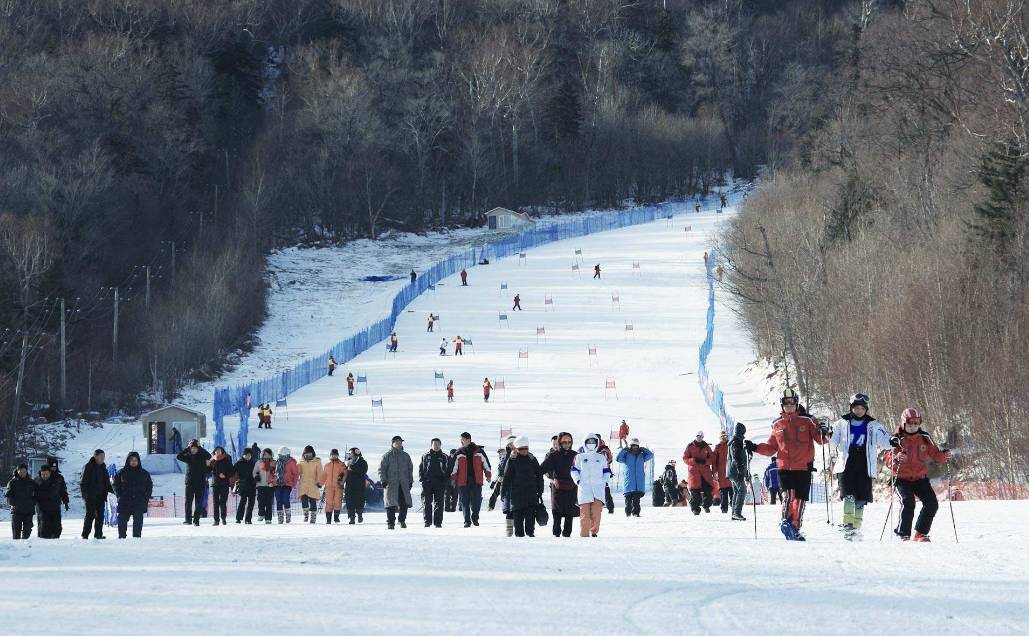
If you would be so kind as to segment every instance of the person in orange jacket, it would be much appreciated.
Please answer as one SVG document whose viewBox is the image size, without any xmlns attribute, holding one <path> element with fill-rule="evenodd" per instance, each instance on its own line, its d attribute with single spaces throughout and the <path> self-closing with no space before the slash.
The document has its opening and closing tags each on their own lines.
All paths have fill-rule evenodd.
<svg viewBox="0 0 1029 636">
<path fill-rule="evenodd" d="M 462 282 L 462 286 L 467 286 L 467 279 L 468 275 L 466 270 L 462 269 L 460 273 L 460 277 Z"/>
<path fill-rule="evenodd" d="M 346 465 L 341 461 L 338 449 L 331 449 L 329 461 L 323 465 L 319 479 L 324 488 L 326 524 L 339 523 L 339 515 L 342 509 L 343 486 L 347 473 Z"/>
<path fill-rule="evenodd" d="M 805 540 L 800 532 L 805 506 L 809 496 L 815 455 L 814 444 L 826 444 L 830 438 L 830 431 L 827 425 L 797 413 L 799 398 L 794 390 L 786 388 L 781 399 L 781 415 L 773 422 L 771 434 L 766 443 L 756 444 L 749 440 L 745 442 L 745 450 L 767 456 L 776 455 L 782 498 L 782 517 L 779 528 L 787 540 Z"/>
<path fill-rule="evenodd" d="M 464 340 L 459 334 L 453 341 L 455 346 L 454 349 L 454 356 L 463 355 L 463 348 Z"/>
<path fill-rule="evenodd" d="M 733 489 L 730 481 L 727 477 L 728 453 L 729 448 L 727 432 L 723 430 L 720 434 L 720 439 L 714 450 L 713 464 L 712 468 L 716 478 L 716 492 L 712 495 L 719 500 L 719 505 L 723 514 L 727 514 L 731 502 Z"/>
<path fill-rule="evenodd" d="M 917 409 L 909 408 L 902 413 L 901 422 L 891 443 L 895 448 L 884 455 L 884 463 L 894 471 L 896 491 L 901 500 L 901 510 L 899 522 L 894 532 L 904 540 L 910 539 L 917 542 L 929 542 L 929 534 L 934 517 L 938 509 L 938 501 L 927 476 L 929 460 L 941 464 L 948 462 L 952 453 L 948 450 L 941 450 L 926 431 L 921 429 L 922 417 Z M 914 527 L 915 531 L 911 536 L 911 531 L 916 497 L 923 505 Z"/>
<path fill-rule="evenodd" d="M 448 402 L 454 402 L 454 387 L 453 380 L 449 380 L 446 389 Z"/>
<path fill-rule="evenodd" d="M 355 379 L 352 373 L 348 373 L 346 380 L 347 384 L 348 395 L 353 397 L 355 383 Z"/>
<path fill-rule="evenodd" d="M 628 444 L 627 440 L 630 432 L 630 428 L 625 419 L 623 419 L 619 427 L 618 432 L 619 448 L 628 448 Z"/>
<path fill-rule="evenodd" d="M 714 459 L 714 453 L 711 447 L 704 439 L 704 431 L 698 431 L 695 440 L 690 443 L 684 451 L 683 458 L 688 467 L 688 479 L 687 483 L 690 493 L 690 506 L 693 513 L 699 516 L 702 506 L 704 511 L 709 514 L 715 481 L 711 470 Z"/>
<path fill-rule="evenodd" d="M 304 522 L 316 523 L 316 519 L 318 503 L 321 497 L 321 489 L 322 483 L 319 478 L 323 470 L 322 462 L 316 455 L 312 446 L 308 445 L 304 449 L 301 459 L 297 464 L 299 472 L 299 478 L 298 483 L 301 495 L 301 502 L 304 513 Z"/>
</svg>

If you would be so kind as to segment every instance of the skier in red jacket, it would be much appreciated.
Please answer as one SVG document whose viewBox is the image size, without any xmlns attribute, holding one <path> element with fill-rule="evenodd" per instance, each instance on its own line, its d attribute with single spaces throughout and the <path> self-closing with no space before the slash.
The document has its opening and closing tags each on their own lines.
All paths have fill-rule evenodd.
<svg viewBox="0 0 1029 636">
<path fill-rule="evenodd" d="M 773 424 L 771 434 L 766 443 L 756 444 L 747 439 L 745 446 L 748 451 L 768 456 L 776 455 L 782 496 L 782 517 L 780 528 L 787 540 L 805 540 L 800 532 L 804 510 L 810 491 L 814 459 L 814 443 L 824 444 L 830 439 L 830 431 L 827 425 L 797 413 L 798 395 L 791 389 L 786 389 L 781 399 L 782 412 Z"/>
<path fill-rule="evenodd" d="M 930 460 L 940 464 L 948 462 L 952 454 L 947 450 L 941 450 L 925 431 L 921 429 L 922 417 L 916 409 L 908 408 L 903 413 L 896 434 L 891 441 L 895 448 L 884 455 L 884 462 L 892 468 L 896 477 L 895 488 L 901 500 L 900 522 L 894 532 L 904 540 L 910 539 L 919 542 L 929 542 L 929 534 L 934 517 L 938 509 L 938 501 L 928 479 L 928 465 Z M 916 498 L 922 502 L 922 508 L 915 526 L 915 534 L 910 536 Z"/>
</svg>

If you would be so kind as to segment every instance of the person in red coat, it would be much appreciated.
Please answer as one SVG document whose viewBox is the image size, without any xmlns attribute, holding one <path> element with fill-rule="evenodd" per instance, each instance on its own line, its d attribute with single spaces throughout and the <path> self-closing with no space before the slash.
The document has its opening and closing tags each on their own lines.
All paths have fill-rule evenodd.
<svg viewBox="0 0 1029 636">
<path fill-rule="evenodd" d="M 702 509 L 709 514 L 715 481 L 711 469 L 714 456 L 713 448 L 704 440 L 704 431 L 698 431 L 695 440 L 688 445 L 683 455 L 683 459 L 688 467 L 688 476 L 687 483 L 690 494 L 690 506 L 693 513 L 698 516 Z"/>
<path fill-rule="evenodd" d="M 467 279 L 468 275 L 466 270 L 462 269 L 460 273 L 460 277 L 462 282 L 462 286 L 467 286 Z"/>
<path fill-rule="evenodd" d="M 812 473 L 814 469 L 814 443 L 824 444 L 829 441 L 831 432 L 826 424 L 817 422 L 811 418 L 797 414 L 798 396 L 792 389 L 786 389 L 781 400 L 782 412 L 773 424 L 771 434 L 766 443 L 756 444 L 749 440 L 745 442 L 746 450 L 768 456 L 776 455 L 782 498 L 782 516 L 780 528 L 787 540 L 806 540 L 800 533 L 805 506 L 810 492 Z"/>
<path fill-rule="evenodd" d="M 934 517 L 938 509 L 938 501 L 928 478 L 928 465 L 930 461 L 940 464 L 946 463 L 951 457 L 950 450 L 941 450 L 927 433 L 921 429 L 922 417 L 916 409 L 908 408 L 903 413 L 896 434 L 890 441 L 895 448 L 884 455 L 884 462 L 894 470 L 896 491 L 901 500 L 901 512 L 899 522 L 894 532 L 903 539 L 929 543 L 929 534 Z M 915 532 L 912 538 L 911 533 L 916 498 L 922 502 L 922 509 L 914 526 Z"/>
<path fill-rule="evenodd" d="M 619 427 L 618 432 L 619 448 L 627 448 L 628 444 L 627 440 L 630 432 L 630 428 L 627 423 L 625 419 L 623 419 Z"/>
<path fill-rule="evenodd" d="M 470 434 L 466 432 L 461 434 L 460 441 L 460 449 L 457 453 L 452 465 L 451 478 L 458 490 L 464 516 L 464 527 L 478 526 L 481 506 L 483 484 L 491 479 L 492 475 L 489 461 L 485 450 L 472 442 Z"/>
<path fill-rule="evenodd" d="M 720 442 L 714 447 L 713 468 L 716 478 L 716 486 L 714 497 L 718 499 L 719 506 L 723 514 L 727 514 L 732 497 L 732 486 L 730 480 L 726 477 L 728 458 L 728 437 L 727 432 L 723 430 L 720 434 Z"/>
</svg>

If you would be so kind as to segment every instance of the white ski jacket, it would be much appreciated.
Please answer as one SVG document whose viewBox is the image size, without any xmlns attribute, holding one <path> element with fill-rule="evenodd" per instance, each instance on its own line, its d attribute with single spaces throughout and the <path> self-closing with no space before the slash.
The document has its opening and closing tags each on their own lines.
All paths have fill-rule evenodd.
<svg viewBox="0 0 1029 636">
<path fill-rule="evenodd" d="M 596 500 L 605 502 L 605 487 L 611 474 L 606 454 L 595 451 L 583 450 L 576 456 L 575 461 L 571 469 L 571 475 L 578 483 L 577 501 L 579 505 L 591 503 Z"/>
<path fill-rule="evenodd" d="M 867 427 L 864 442 L 866 451 L 867 467 L 868 476 L 873 479 L 878 475 L 878 450 L 890 448 L 890 435 L 878 420 L 870 419 L 867 423 Z M 834 449 L 837 453 L 837 458 L 833 468 L 833 473 L 839 474 L 844 472 L 849 454 L 850 442 L 850 423 L 849 416 L 845 416 L 835 423 L 830 443 L 830 449 Z"/>
</svg>

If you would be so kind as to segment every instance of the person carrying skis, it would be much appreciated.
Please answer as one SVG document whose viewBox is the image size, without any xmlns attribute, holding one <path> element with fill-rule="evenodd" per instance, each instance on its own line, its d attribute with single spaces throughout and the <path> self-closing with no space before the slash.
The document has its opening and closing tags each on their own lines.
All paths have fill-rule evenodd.
<svg viewBox="0 0 1029 636">
<path fill-rule="evenodd" d="M 432 438 L 430 449 L 422 456 L 419 466 L 419 479 L 422 490 L 423 516 L 425 528 L 434 526 L 441 529 L 444 515 L 444 496 L 449 475 L 449 458 L 441 449 L 442 441 L 438 438 Z"/>
<path fill-rule="evenodd" d="M 199 440 L 192 439 L 187 448 L 177 455 L 177 460 L 186 464 L 187 468 L 185 472 L 185 519 L 183 524 L 200 525 L 200 517 L 203 511 L 201 503 L 207 482 L 207 477 L 209 469 L 208 463 L 211 458 L 211 454 L 200 446 Z"/>
<path fill-rule="evenodd" d="M 347 470 L 347 475 L 345 480 L 344 499 L 346 505 L 349 525 L 355 525 L 355 515 L 357 523 L 363 523 L 363 514 L 366 497 L 365 483 L 367 479 L 368 467 L 366 460 L 362 456 L 360 449 L 353 447 L 348 451 Z"/>
<path fill-rule="evenodd" d="M 724 496 L 732 500 L 732 521 L 745 521 L 746 519 L 742 514 L 747 492 L 747 483 L 750 479 L 749 467 L 751 458 L 751 453 L 747 451 L 745 438 L 746 428 L 744 424 L 737 422 L 734 429 L 734 435 L 731 441 L 727 443 L 727 470 L 732 494 L 727 490 Z"/>
<path fill-rule="evenodd" d="M 884 461 L 894 471 L 896 492 L 901 500 L 901 509 L 899 523 L 894 531 L 901 539 L 919 542 L 929 542 L 929 532 L 938 507 L 937 497 L 928 479 L 928 465 L 931 460 L 940 465 L 951 459 L 951 450 L 941 450 L 928 434 L 921 428 L 922 416 L 915 408 L 908 408 L 902 413 L 901 421 L 891 442 L 895 449 L 887 452 Z M 915 533 L 911 533 L 916 498 L 922 502 L 922 508 L 914 527 Z"/>
<path fill-rule="evenodd" d="M 213 509 L 215 526 L 227 524 L 227 504 L 230 488 L 230 480 L 233 475 L 233 462 L 221 446 L 215 448 L 213 456 L 209 461 L 211 476 L 211 487 L 214 497 L 214 504 Z"/>
<path fill-rule="evenodd" d="M 462 269 L 460 273 L 461 283 L 462 281 L 462 286 L 467 286 L 467 279 L 468 275 L 466 270 Z"/>
<path fill-rule="evenodd" d="M 299 479 L 299 469 L 296 461 L 291 455 L 291 451 L 288 447 L 284 446 L 279 448 L 279 453 L 275 463 L 275 501 L 278 523 L 291 523 L 291 494 Z"/>
<path fill-rule="evenodd" d="M 122 539 L 127 538 L 128 522 L 132 517 L 132 537 L 141 538 L 144 519 L 153 490 L 153 483 L 150 473 L 141 466 L 139 453 L 134 451 L 128 454 L 124 467 L 117 473 L 114 479 L 114 489 L 118 498 L 118 536 Z"/>
<path fill-rule="evenodd" d="M 597 279 L 601 278 L 601 268 L 599 263 L 595 265 L 594 270 L 594 274 L 593 279 Z"/>
<path fill-rule="evenodd" d="M 453 380 L 449 380 L 446 387 L 447 397 L 447 402 L 454 402 L 454 385 Z"/>
<path fill-rule="evenodd" d="M 622 474 L 626 516 L 640 517 L 640 501 L 645 491 L 646 482 L 645 469 L 646 462 L 654 460 L 654 455 L 649 449 L 640 446 L 638 439 L 632 438 L 628 447 L 620 450 L 615 460 L 625 466 Z"/>
<path fill-rule="evenodd" d="M 446 351 L 448 344 L 446 337 L 442 337 L 439 348 L 440 352 L 439 356 L 446 356 Z"/>
<path fill-rule="evenodd" d="M 257 493 L 258 519 L 264 519 L 265 524 L 271 524 L 277 473 L 276 469 L 277 465 L 273 458 L 273 452 L 269 447 L 261 452 L 261 458 L 255 465 L 253 469 L 253 475 Z"/>
<path fill-rule="evenodd" d="M 316 455 L 312 445 L 307 445 L 304 449 L 301 460 L 297 465 L 299 472 L 299 485 L 301 496 L 301 502 L 304 513 L 304 521 L 312 524 L 316 523 L 318 506 L 320 500 L 322 483 L 320 479 L 323 469 L 322 461 Z"/>
<path fill-rule="evenodd" d="M 661 483 L 665 496 L 664 506 L 668 507 L 676 505 L 680 501 L 681 495 L 678 486 L 678 478 L 676 468 L 676 460 L 672 459 L 666 465 L 661 477 Z"/>
<path fill-rule="evenodd" d="M 330 354 L 328 362 L 328 374 L 331 378 L 337 365 L 337 363 L 333 355 Z"/>
<path fill-rule="evenodd" d="M 537 507 L 541 505 L 544 485 L 542 469 L 538 461 L 529 451 L 529 438 L 523 435 L 515 442 L 516 452 L 511 455 L 507 463 L 505 475 L 502 485 L 504 500 L 509 502 L 509 515 L 513 519 L 514 537 L 534 537 Z"/>
<path fill-rule="evenodd" d="M 716 499 L 723 514 L 727 513 L 732 499 L 733 491 L 731 481 L 726 477 L 728 457 L 728 436 L 726 431 L 722 430 L 720 433 L 720 439 L 718 444 L 714 448 L 714 453 L 712 459 L 712 468 L 716 481 L 716 491 L 712 497 Z"/>
<path fill-rule="evenodd" d="M 434 332 L 434 325 L 435 317 L 430 311 L 427 321 L 427 332 Z"/>
<path fill-rule="evenodd" d="M 704 431 L 698 431 L 695 440 L 690 443 L 684 451 L 683 458 L 688 467 L 687 473 L 688 485 L 690 496 L 689 501 L 692 512 L 696 515 L 700 515 L 702 506 L 705 513 L 709 513 L 712 502 L 712 495 L 715 481 L 711 469 L 711 465 L 714 455 L 712 448 L 704 439 Z"/>
<path fill-rule="evenodd" d="M 355 384 L 355 380 L 354 376 L 352 372 L 349 372 L 346 379 L 348 394 L 348 396 L 353 396 L 354 392 Z"/>
<path fill-rule="evenodd" d="M 830 441 L 830 448 L 838 454 L 833 471 L 837 478 L 843 503 L 843 517 L 840 529 L 847 540 L 860 540 L 864 506 L 872 501 L 872 484 L 878 472 L 878 455 L 880 450 L 890 448 L 890 435 L 880 423 L 868 413 L 868 397 L 860 392 L 852 396 L 850 403 L 850 412 L 836 422 Z"/>
<path fill-rule="evenodd" d="M 599 451 L 600 437 L 592 433 L 586 439 L 583 450 L 576 456 L 570 473 L 577 483 L 577 500 L 580 510 L 580 537 L 598 537 L 605 495 L 605 485 L 611 474 L 607 457 Z"/>
<path fill-rule="evenodd" d="M 489 401 L 491 391 L 493 387 L 488 378 L 489 377 L 485 377 L 483 383 L 483 389 L 484 403 Z"/>
<path fill-rule="evenodd" d="M 387 528 L 393 530 L 398 521 L 401 528 L 406 528 L 406 518 L 408 509 L 412 506 L 411 490 L 413 479 L 413 463 L 408 453 L 402 449 L 404 440 L 398 435 L 392 438 L 390 450 L 382 456 L 379 468 L 379 476 L 384 494 L 384 503 L 387 515 Z"/>
<path fill-rule="evenodd" d="M 64 481 L 51 465 L 45 464 L 39 470 L 39 476 L 35 481 L 35 493 L 38 510 L 38 525 L 37 536 L 42 539 L 53 538 L 59 538 L 61 531 L 61 504 L 68 510 L 69 498 Z"/>
<path fill-rule="evenodd" d="M 238 496 L 236 515 L 236 524 L 244 523 L 251 525 L 257 490 L 254 472 L 256 461 L 252 448 L 245 448 L 240 459 L 232 466 L 235 477 L 235 490 Z"/>
<path fill-rule="evenodd" d="M 330 449 L 330 460 L 324 464 L 319 476 L 319 481 L 324 487 L 325 508 L 326 524 L 340 523 L 339 515 L 342 508 L 343 486 L 345 482 L 348 468 L 340 458 L 338 449 Z"/>
<path fill-rule="evenodd" d="M 774 455 L 770 461 L 764 472 L 763 484 L 768 491 L 770 498 L 770 504 L 773 506 L 780 497 L 780 487 L 778 473 L 778 468 L 776 463 L 777 459 Z"/>
<path fill-rule="evenodd" d="M 788 540 L 805 540 L 800 532 L 804 511 L 811 489 L 811 469 L 814 461 L 814 444 L 826 444 L 829 439 L 829 427 L 823 423 L 817 423 L 809 417 L 798 415 L 797 410 L 799 400 L 795 390 L 785 388 L 781 401 L 781 415 L 773 422 L 771 434 L 766 442 L 757 445 L 748 439 L 745 443 L 745 450 L 767 456 L 776 455 L 783 497 L 780 530 Z"/>
<path fill-rule="evenodd" d="M 514 298 L 514 304 L 511 311 L 516 310 L 517 310 L 521 311 L 522 309 L 520 302 L 520 294 L 516 294 Z"/>
<path fill-rule="evenodd" d="M 624 448 L 629 446 L 627 439 L 630 432 L 630 428 L 625 419 L 623 419 L 619 427 L 618 431 L 619 449 Z"/>
<path fill-rule="evenodd" d="M 561 432 L 558 436 L 558 450 L 549 450 L 540 470 L 550 479 L 551 499 L 551 508 L 553 521 L 552 532 L 555 537 L 570 537 L 572 532 L 573 519 L 581 514 L 577 498 L 577 487 L 572 472 L 577 454 L 573 449 L 573 436 L 567 432 Z"/>
<path fill-rule="evenodd" d="M 464 340 L 459 334 L 453 341 L 455 345 L 454 354 L 455 356 L 462 355 L 463 357 L 463 346 Z"/>
<path fill-rule="evenodd" d="M 5 496 L 11 511 L 11 519 L 13 540 L 29 539 L 31 535 L 36 506 L 36 484 L 28 474 L 28 464 L 21 463 L 15 470 L 5 492 Z"/>
</svg>

